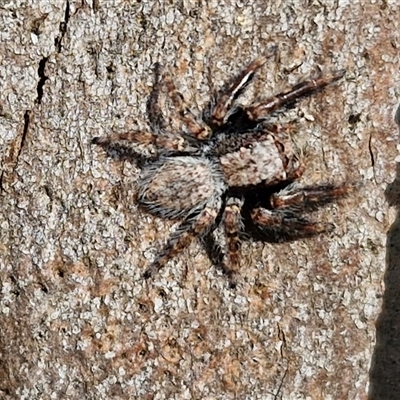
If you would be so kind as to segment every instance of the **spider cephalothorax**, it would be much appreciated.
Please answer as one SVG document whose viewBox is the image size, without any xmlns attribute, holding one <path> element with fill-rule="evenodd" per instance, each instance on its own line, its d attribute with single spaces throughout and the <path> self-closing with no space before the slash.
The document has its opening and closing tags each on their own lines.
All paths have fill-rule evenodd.
<svg viewBox="0 0 400 400">
<path fill-rule="evenodd" d="M 152 132 L 132 132 L 93 139 L 93 143 L 105 146 L 120 142 L 128 143 L 135 153 L 146 159 L 138 186 L 138 203 L 149 212 L 160 217 L 178 219 L 182 222 L 144 274 L 146 278 L 158 271 L 171 259 L 189 245 L 194 238 L 199 238 L 205 246 L 213 263 L 221 266 L 233 285 L 239 262 L 238 253 L 241 233 L 248 227 L 269 239 L 277 241 L 310 236 L 331 230 L 332 224 L 314 222 L 307 217 L 307 213 L 344 195 L 352 188 L 351 184 L 328 184 L 300 187 L 296 182 L 302 175 L 304 168 L 300 155 L 293 147 L 290 138 L 283 128 L 272 124 L 268 119 L 273 112 L 285 107 L 339 79 L 344 75 L 344 71 L 302 82 L 287 92 L 253 103 L 246 107 L 237 105 L 236 100 L 250 82 L 257 71 L 276 50 L 272 48 L 266 55 L 255 60 L 249 65 L 222 91 L 217 95 L 204 112 L 201 119 L 194 116 L 175 87 L 169 75 L 165 73 L 160 80 L 160 66 L 156 65 L 156 81 L 148 103 L 148 112 Z M 158 104 L 158 94 L 164 87 L 178 113 L 182 128 L 182 132 L 169 132 Z M 214 230 L 222 223 L 225 234 L 225 243 L 221 247 L 214 236 Z"/>
</svg>

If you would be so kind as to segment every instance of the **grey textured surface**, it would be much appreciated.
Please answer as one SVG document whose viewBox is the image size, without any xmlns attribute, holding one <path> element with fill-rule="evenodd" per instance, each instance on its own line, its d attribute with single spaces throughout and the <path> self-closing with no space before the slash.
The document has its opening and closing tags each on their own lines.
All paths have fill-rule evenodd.
<svg viewBox="0 0 400 400">
<path fill-rule="evenodd" d="M 253 1 L 200 2 L 193 0 L 156 2 L 104 1 L 4 1 L 0 1 L 0 142 L 2 156 L 0 182 L 0 399 L 41 399 L 397 399 L 400 391 L 399 294 L 398 219 L 386 203 L 385 194 L 393 206 L 400 205 L 395 167 L 398 130 L 393 120 L 399 96 L 399 10 L 394 1 L 377 2 L 317 1 Z M 347 68 L 346 78 L 281 116 L 282 120 L 296 119 L 296 141 L 307 148 L 306 182 L 356 180 L 363 182 L 359 193 L 321 212 L 319 218 L 334 222 L 337 227 L 333 234 L 286 244 L 247 242 L 243 243 L 239 288 L 230 291 L 223 276 L 212 266 L 197 242 L 147 284 L 140 276 L 174 225 L 140 212 L 134 201 L 139 170 L 133 160 L 115 160 L 90 144 L 92 137 L 133 129 L 147 129 L 146 100 L 152 86 L 152 66 L 157 60 L 169 70 L 188 101 L 199 109 L 208 101 L 210 92 L 274 42 L 279 46 L 278 57 L 264 68 L 249 96 L 269 95 L 320 71 Z M 390 227 L 388 245 L 386 251 L 386 233 Z"/>
</svg>

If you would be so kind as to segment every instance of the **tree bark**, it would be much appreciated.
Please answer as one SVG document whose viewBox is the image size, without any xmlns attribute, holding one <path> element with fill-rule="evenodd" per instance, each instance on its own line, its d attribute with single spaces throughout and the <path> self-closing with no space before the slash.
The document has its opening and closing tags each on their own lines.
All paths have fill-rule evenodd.
<svg viewBox="0 0 400 400">
<path fill-rule="evenodd" d="M 180 1 L 142 2 L 86 0 L 57 2 L 13 0 L 0 4 L 0 142 L 2 153 L 0 189 L 0 397 L 6 399 L 133 399 L 397 399 L 400 392 L 400 359 L 398 290 L 400 286 L 398 216 L 390 210 L 384 193 L 392 206 L 399 206 L 399 183 L 395 168 L 398 130 L 392 118 L 398 102 L 399 72 L 399 11 L 393 2 L 308 2 L 306 8 L 302 2 Z M 141 275 L 177 224 L 147 214 L 138 208 L 135 199 L 140 168 L 134 159 L 111 154 L 91 144 L 92 137 L 133 130 L 149 130 L 145 107 L 153 82 L 153 64 L 159 62 L 173 77 L 177 86 L 198 116 L 215 91 L 253 59 L 263 54 L 272 43 L 278 46 L 277 57 L 265 65 L 243 102 L 277 93 L 306 78 L 346 68 L 345 78 L 278 116 L 278 123 L 294 121 L 293 140 L 304 150 L 307 168 L 301 183 L 360 181 L 359 191 L 315 214 L 315 218 L 335 224 L 335 232 L 310 239 L 278 244 L 250 240 L 242 242 L 238 288 L 230 289 L 225 278 L 211 263 L 200 244 L 195 242 L 148 282 Z M 168 104 L 161 105 L 169 120 L 173 114 Z"/>
</svg>

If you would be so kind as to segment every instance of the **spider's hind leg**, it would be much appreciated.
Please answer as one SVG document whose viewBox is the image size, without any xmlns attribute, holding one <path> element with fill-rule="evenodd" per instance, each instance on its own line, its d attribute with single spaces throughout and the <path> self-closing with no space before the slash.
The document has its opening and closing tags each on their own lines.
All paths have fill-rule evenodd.
<svg viewBox="0 0 400 400">
<path fill-rule="evenodd" d="M 235 287 L 235 282 L 233 278 L 233 274 L 232 270 L 229 265 L 227 265 L 226 261 L 226 257 L 223 249 L 221 245 L 217 241 L 212 232 L 208 232 L 206 235 L 201 238 L 201 241 L 213 266 L 220 269 L 223 273 L 223 274 L 227 276 L 231 287 Z"/>
<path fill-rule="evenodd" d="M 152 276 L 162 268 L 175 256 L 188 247 L 193 239 L 206 234 L 213 226 L 217 217 L 223 201 L 219 198 L 215 198 L 201 211 L 197 215 L 189 217 L 181 223 L 178 229 L 174 232 L 171 235 L 162 251 L 144 273 L 144 278 L 149 278 Z"/>
<path fill-rule="evenodd" d="M 272 195 L 271 198 L 271 206 L 274 208 L 294 208 L 300 211 L 309 211 L 335 201 L 339 198 L 345 196 L 355 189 L 356 185 L 352 183 L 344 183 L 339 185 L 330 184 L 326 184 L 303 187 L 290 186 L 279 192 Z"/>
<path fill-rule="evenodd" d="M 154 84 L 146 105 L 147 107 L 147 114 L 152 131 L 156 133 L 161 133 L 165 131 L 167 127 L 166 121 L 165 121 L 162 110 L 160 106 L 160 101 L 159 96 L 162 90 L 161 80 L 162 66 L 157 62 L 154 66 Z"/>
<path fill-rule="evenodd" d="M 170 151 L 184 151 L 188 149 L 188 144 L 181 134 L 175 132 L 173 133 L 167 130 L 167 123 L 164 117 L 160 103 L 160 93 L 162 92 L 163 84 L 162 78 L 163 78 L 161 65 L 157 62 L 154 67 L 154 84 L 147 103 L 147 113 L 149 121 L 153 134 L 153 142 L 158 149 Z"/>
<path fill-rule="evenodd" d="M 231 288 L 236 287 L 236 279 L 235 279 L 239 264 L 239 255 L 240 239 L 239 235 L 243 228 L 241 212 L 244 201 L 238 198 L 229 198 L 226 203 L 225 209 L 223 215 L 223 221 L 226 241 L 225 246 L 225 252 L 215 238 L 212 232 L 209 232 L 202 237 L 202 242 L 213 265 L 221 269 L 223 273 L 227 276 Z"/>
<path fill-rule="evenodd" d="M 251 211 L 251 217 L 254 223 L 261 231 L 277 241 L 312 236 L 333 230 L 333 224 L 312 221 L 303 214 L 335 201 L 353 191 L 357 185 L 352 183 L 345 183 L 338 185 L 328 184 L 303 187 L 290 186 L 279 192 L 272 195 L 270 200 L 272 209 L 268 209 L 261 207 L 256 208 Z"/>
<path fill-rule="evenodd" d="M 158 150 L 156 145 L 154 136 L 150 132 L 130 131 L 131 132 L 115 133 L 107 136 L 95 137 L 92 139 L 91 143 L 103 147 L 110 155 L 114 156 L 116 151 L 118 158 L 125 157 L 136 159 L 139 164 L 145 163 L 145 162 L 154 158 L 157 154 Z"/>
<path fill-rule="evenodd" d="M 227 273 L 231 286 L 235 286 L 235 276 L 237 272 L 239 264 L 240 232 L 243 231 L 242 213 L 243 199 L 237 198 L 229 198 L 226 203 L 223 219 L 226 238 L 226 253 L 224 261 L 224 272 Z"/>
<path fill-rule="evenodd" d="M 263 235 L 266 235 L 269 240 L 278 242 L 313 236 L 326 232 L 332 231 L 334 228 L 333 224 L 327 223 L 323 223 L 312 221 L 307 218 L 302 216 L 292 209 L 278 209 L 270 210 L 260 207 L 253 210 L 252 209 L 251 216 L 253 222 Z"/>
</svg>

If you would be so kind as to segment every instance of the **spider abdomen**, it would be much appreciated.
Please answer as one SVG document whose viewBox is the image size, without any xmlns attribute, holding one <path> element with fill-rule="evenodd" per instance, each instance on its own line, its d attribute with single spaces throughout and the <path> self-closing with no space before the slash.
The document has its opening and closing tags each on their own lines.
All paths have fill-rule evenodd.
<svg viewBox="0 0 400 400">
<path fill-rule="evenodd" d="M 219 169 L 217 164 L 206 158 L 187 156 L 179 156 L 177 157 L 167 157 L 161 158 L 156 162 L 149 164 L 143 171 L 142 178 L 139 183 L 139 190 L 138 199 L 139 203 L 149 211 L 154 214 L 169 218 L 175 218 L 188 216 L 198 210 L 202 210 L 211 199 L 216 196 L 221 196 L 226 189 L 222 174 Z"/>
</svg>

